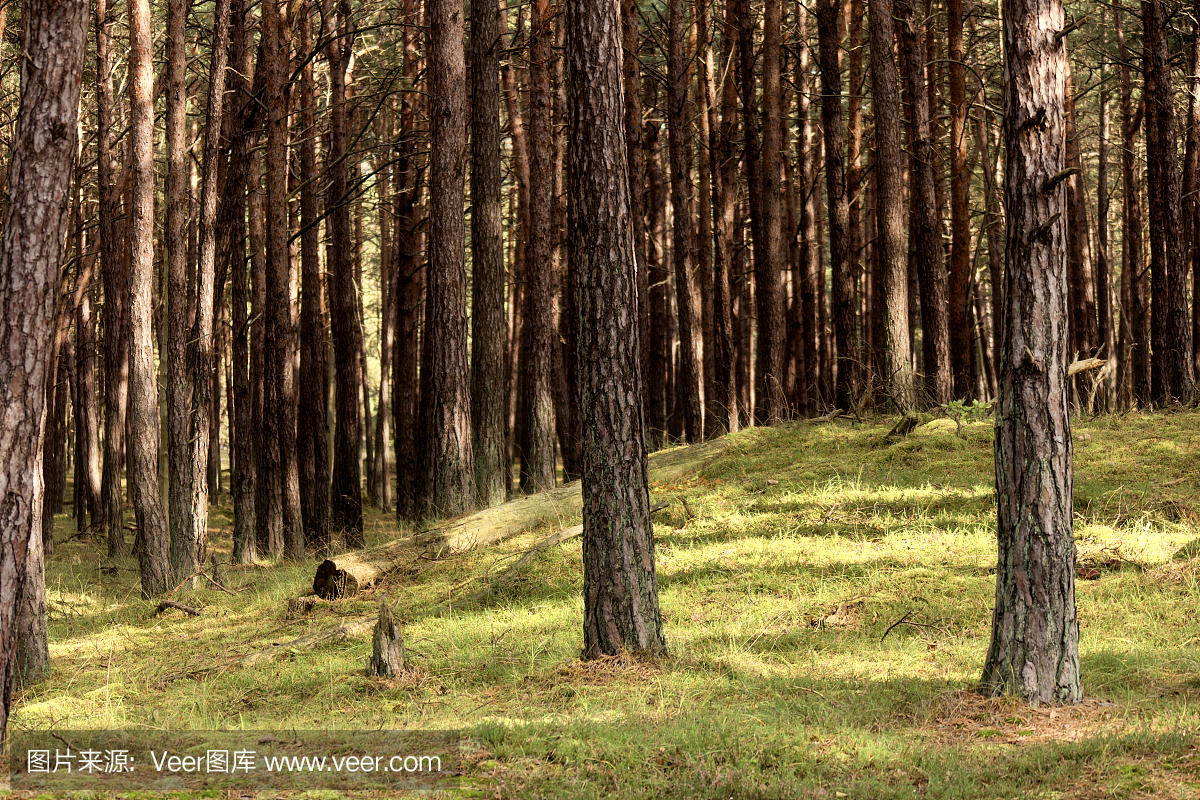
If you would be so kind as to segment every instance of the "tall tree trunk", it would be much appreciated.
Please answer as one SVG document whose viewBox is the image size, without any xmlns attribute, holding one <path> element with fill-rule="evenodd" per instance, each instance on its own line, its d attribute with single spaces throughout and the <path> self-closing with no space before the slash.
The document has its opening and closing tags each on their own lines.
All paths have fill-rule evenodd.
<svg viewBox="0 0 1200 800">
<path fill-rule="evenodd" d="M 793 268 L 793 288 L 797 296 L 792 309 L 792 349 L 797 371 L 795 392 L 793 401 L 805 416 L 812 416 L 819 406 L 820 358 L 817 342 L 818 330 L 817 276 L 820 244 L 816 227 L 816 206 L 820 193 L 817 182 L 818 169 L 811 108 L 811 76 L 812 49 L 809 39 L 809 11 L 803 3 L 796 2 L 796 17 L 799 43 L 794 76 L 797 88 L 798 130 L 796 168 L 799 195 L 798 210 L 799 224 L 796 262 Z"/>
<path fill-rule="evenodd" d="M 123 523 L 123 496 L 121 476 L 125 460 L 125 441 L 129 370 L 127 297 L 128 293 L 127 264 L 121 252 L 116 224 L 121 192 L 115 181 L 113 160 L 114 156 L 112 60 L 112 15 L 107 0 L 96 0 L 97 115 L 98 233 L 100 268 L 104 291 L 102 318 L 104 329 L 104 406 L 105 428 L 101 493 L 101 523 L 105 529 L 109 558 L 122 557 L 126 551 Z"/>
<path fill-rule="evenodd" d="M 714 185 L 713 334 L 710 346 L 714 351 L 714 386 L 707 395 L 709 411 L 706 421 L 706 435 L 718 436 L 723 432 L 737 432 L 740 426 L 737 401 L 732 309 L 733 232 L 737 199 L 739 164 L 734 151 L 734 140 L 737 123 L 737 90 L 734 76 L 729 69 L 733 62 L 733 37 L 723 36 L 719 73 L 713 70 L 711 64 L 711 50 L 706 70 L 711 84 L 713 74 L 721 74 L 719 124 L 711 88 L 706 91 L 710 129 L 709 154 Z M 726 23 L 730 21 L 730 4 L 726 2 Z"/>
<path fill-rule="evenodd" d="M 1080 170 L 1067 178 L 1067 208 L 1069 305 L 1070 311 L 1069 318 L 1073 335 L 1071 341 L 1073 352 L 1081 358 L 1093 356 L 1099 344 L 1097 330 L 1093 275 L 1089 236 L 1089 226 L 1085 208 L 1086 189 L 1082 174 L 1083 166 L 1079 149 L 1074 96 L 1074 80 L 1068 72 L 1066 102 L 1067 168 Z"/>
<path fill-rule="evenodd" d="M 555 486 L 555 423 L 551 373 L 558 323 L 554 315 L 557 262 L 553 238 L 554 196 L 552 86 L 551 82 L 553 31 L 553 14 L 550 0 L 535 0 L 531 22 L 530 48 L 529 148 L 530 166 L 529 216 L 530 238 L 527 250 L 525 331 L 521 367 L 523 378 L 523 409 L 520 486 L 524 492 L 536 492 Z"/>
<path fill-rule="evenodd" d="M 830 266 L 833 287 L 832 308 L 834 345 L 837 355 L 834 403 L 838 408 L 851 409 L 855 407 L 859 390 L 856 372 L 860 356 L 854 301 L 855 276 L 850 243 L 849 199 L 847 193 L 844 146 L 845 138 L 842 115 L 842 91 L 840 55 L 840 34 L 842 27 L 842 0 L 820 0 L 817 12 L 819 47 L 819 61 L 822 89 L 821 114 L 824 139 L 826 188 L 829 208 Z"/>
<path fill-rule="evenodd" d="M 663 173 L 659 120 L 646 120 L 643 131 L 643 148 L 646 166 L 646 224 L 648 241 L 647 254 L 650 342 L 647 374 L 645 378 L 648 436 L 648 446 L 652 452 L 664 446 L 669 407 L 668 374 L 671 369 L 671 342 L 668 332 L 668 318 L 670 313 L 669 274 L 665 261 L 664 235 L 666 195 Z M 657 82 L 647 75 L 644 80 L 645 106 L 657 106 Z"/>
<path fill-rule="evenodd" d="M 1125 44 L 1121 6 L 1119 1 L 1113 8 L 1121 77 L 1122 172 L 1123 223 L 1122 244 L 1122 271 L 1123 293 L 1121 306 L 1122 330 L 1126 343 L 1122 350 L 1124 368 L 1121 375 L 1127 382 L 1131 402 L 1143 406 L 1150 402 L 1150 382 L 1149 321 L 1146 292 L 1146 275 L 1143 230 L 1144 223 L 1136 142 L 1142 117 L 1141 108 L 1135 118 L 1133 106 L 1129 55 Z"/>
<path fill-rule="evenodd" d="M 422 430 L 425 436 L 424 479 L 418 506 L 426 516 L 453 516 L 475 508 L 475 495 L 467 346 L 465 253 L 463 247 L 464 161 L 461 157 L 466 147 L 466 87 L 462 0 L 427 0 L 431 159 L 430 184 L 430 246 L 422 388 Z"/>
<path fill-rule="evenodd" d="M 244 109 L 239 108 L 231 129 L 230 171 L 226 181 L 233 187 L 229 211 L 230 239 L 229 267 L 232 277 L 231 295 L 233 404 L 230 411 L 231 489 L 234 514 L 233 563 L 251 564 L 257 555 L 255 513 L 257 458 L 255 448 L 256 437 L 250 366 L 250 318 L 246 310 L 250 299 L 246 242 L 246 194 L 249 176 L 258 174 L 247 169 L 251 133 L 246 130 Z M 229 88 L 237 109 L 251 69 L 251 58 L 246 43 L 245 0 L 231 0 L 230 19 L 231 25 L 229 63 L 237 68 L 230 70 Z"/>
<path fill-rule="evenodd" d="M 671 0 L 668 31 L 668 102 L 667 115 L 672 207 L 673 213 L 672 247 L 679 335 L 679 373 L 676 382 L 675 401 L 680 412 L 685 442 L 697 442 L 703 438 L 703 417 L 702 390 L 703 346 L 700 313 L 700 300 L 695 271 L 695 207 L 692 194 L 692 109 L 689 100 L 691 58 L 686 43 L 688 25 L 686 0 Z"/>
<path fill-rule="evenodd" d="M 395 292 L 393 243 L 390 224 L 393 207 L 390 165 L 381 162 L 376 172 L 378 209 L 380 230 L 380 335 L 379 354 L 380 376 L 376 414 L 374 456 L 378 507 L 387 514 L 392 510 L 389 445 L 391 435 L 390 366 L 395 317 Z M 376 120 L 381 142 L 379 154 L 383 162 L 392 145 L 392 123 L 391 108 L 384 106 Z"/>
<path fill-rule="evenodd" d="M 643 151 L 643 115 L 641 79 L 639 3 L 635 0 L 621 0 L 622 43 L 622 75 L 626 89 L 624 114 L 627 167 L 629 171 L 630 199 L 634 241 L 634 253 L 637 269 L 638 327 L 641 346 L 641 368 L 644 381 L 649 382 L 651 363 L 651 318 L 650 285 L 647 248 L 646 163 Z M 650 392 L 644 394 L 646 418 L 648 425 L 650 420 Z"/>
<path fill-rule="evenodd" d="M 981 681 L 987 694 L 1015 694 L 1032 703 L 1078 702 L 1081 695 L 1074 589 L 1075 549 L 1073 537 L 1072 450 L 1066 385 L 1069 356 L 1066 333 L 1067 293 L 1065 186 L 1047 183 L 1066 167 L 1066 77 L 1068 70 L 1065 44 L 1044 33 L 1045 26 L 1060 30 L 1065 23 L 1061 0 L 1004 0 L 1006 186 L 1007 246 L 1007 309 L 995 450 L 998 510 L 998 557 L 992 637 Z"/>
<path fill-rule="evenodd" d="M 947 403 L 953 398 L 946 278 L 937 199 L 930 107 L 925 80 L 926 49 L 912 0 L 899 0 L 897 8 L 901 32 L 901 51 L 905 65 L 905 78 L 912 106 L 912 209 L 920 293 L 926 401 L 935 405 Z"/>
<path fill-rule="evenodd" d="M 1162 405 L 1174 401 L 1191 402 L 1195 390 L 1192 363 L 1191 329 L 1188 314 L 1186 248 L 1181 214 L 1180 187 L 1174 106 L 1167 37 L 1167 25 L 1162 0 L 1142 0 L 1147 147 L 1147 186 L 1150 210 L 1152 313 L 1151 327 L 1153 331 L 1152 396 L 1154 403 Z"/>
<path fill-rule="evenodd" d="M 1200 195 L 1200 87 L 1200 16 L 1196 16 L 1200 6 L 1194 3 L 1193 30 L 1189 51 L 1188 102 L 1188 113 L 1182 187 L 1184 239 L 1188 254 L 1185 264 L 1192 271 L 1192 369 L 1195 376 L 1200 377 Z M 1102 108 L 1106 113 L 1108 92 L 1107 83 L 1101 88 Z M 1107 116 L 1105 112 L 1102 123 L 1103 128 L 1102 137 L 1107 135 Z M 1102 139 L 1102 148 L 1106 144 Z"/>
<path fill-rule="evenodd" d="M 567 4 L 568 55 L 573 96 L 570 147 L 570 258 L 578 270 L 580 397 L 583 410 L 584 578 L 584 657 L 592 658 L 624 652 L 665 652 L 650 521 L 639 363 L 636 280 L 623 127 L 621 49 L 616 3 L 583 1 Z"/>
<path fill-rule="evenodd" d="M 966 399 L 974 394 L 970 360 L 971 324 L 969 292 L 972 273 L 969 194 L 971 172 L 968 160 L 967 111 L 965 79 L 966 69 L 963 35 L 964 12 L 963 0 L 949 0 L 947 5 L 948 37 L 947 45 L 951 131 L 950 151 L 951 241 L 948 288 L 948 316 L 953 378 L 953 394 L 955 398 Z"/>
<path fill-rule="evenodd" d="M 761 147 L 758 140 L 753 45 L 754 22 L 748 0 L 739 0 L 739 75 L 742 91 L 745 150 L 744 159 L 750 191 L 757 317 L 756 387 L 755 418 L 759 423 L 776 424 L 786 417 L 786 399 L 783 395 L 783 383 L 785 379 L 783 299 L 781 277 L 785 254 L 782 230 L 783 196 L 781 189 L 782 118 L 780 76 L 781 58 L 782 0 L 766 0 L 763 27 L 763 118 Z"/>
<path fill-rule="evenodd" d="M 103 522 L 101 490 L 100 452 L 97 391 L 95 370 L 96 332 L 95 316 L 92 312 L 91 302 L 96 291 L 95 280 L 81 295 L 75 316 L 75 347 L 77 386 L 75 409 L 76 443 L 76 464 L 77 496 L 81 499 L 76 508 L 78 530 L 95 529 Z"/>
<path fill-rule="evenodd" d="M 300 70 L 300 170 L 303 177 L 300 189 L 301 310 L 300 327 L 300 385 L 307 388 L 299 393 L 297 450 L 300 484 L 301 511 L 304 522 L 306 544 L 321 549 L 329 544 L 329 490 L 328 413 L 329 377 L 325 328 L 326 310 L 324 271 L 320 254 L 320 196 L 317 181 L 312 179 L 318 171 L 316 112 L 316 89 L 312 65 L 310 61 Z M 300 52 L 307 53 L 312 49 L 312 9 L 306 1 L 298 14 Z"/>
<path fill-rule="evenodd" d="M 506 497 L 504 473 L 506 467 L 504 405 L 505 277 L 501 183 L 499 0 L 473 0 L 471 25 L 472 93 L 471 179 L 472 195 L 472 376 L 473 442 L 477 502 L 481 509 L 502 503 Z"/>
<path fill-rule="evenodd" d="M 893 14 L 891 0 L 870 0 L 869 11 L 872 87 L 872 107 L 875 119 L 877 245 L 882 263 L 880 292 L 883 300 L 884 318 L 881 322 L 885 347 L 882 380 L 885 390 L 900 412 L 906 414 L 916 409 L 917 389 L 910 348 L 908 293 L 908 274 L 905 250 L 904 231 L 900 104 L 894 55 Z"/>
<path fill-rule="evenodd" d="M 362 406 L 358 403 L 363 384 L 363 365 L 360 355 L 363 345 L 355 278 L 349 187 L 350 160 L 348 156 L 350 116 L 347 99 L 353 44 L 349 0 L 339 0 L 334 33 L 327 46 L 327 57 L 330 64 L 332 93 L 328 161 L 330 181 L 325 198 L 330 230 L 329 248 L 331 317 L 336 377 L 336 431 L 334 443 L 331 501 L 331 520 L 333 528 L 344 532 L 348 545 L 361 546 L 363 542 L 361 439 L 362 435 Z"/>
<path fill-rule="evenodd" d="M 1104 371 L 1103 411 L 1116 411 L 1116 341 L 1112 310 L 1110 254 L 1109 239 L 1109 204 L 1108 171 L 1110 124 L 1109 104 L 1110 88 L 1108 83 L 1103 83 L 1100 92 L 1099 101 L 1100 123 L 1097 177 L 1097 243 L 1095 263 L 1095 279 L 1098 314 L 1098 340 L 1103 349 L 1104 358 L 1109 362 Z"/>
<path fill-rule="evenodd" d="M 129 303 L 130 351 L 127 469 L 140 545 L 139 557 L 142 591 L 147 596 L 155 596 L 170 590 L 169 539 L 165 514 L 157 480 L 159 441 L 159 418 L 152 336 L 152 302 L 154 214 L 153 107 L 152 44 L 149 0 L 132 0 L 130 7 L 130 80 L 132 172 L 131 178 Z"/>
</svg>

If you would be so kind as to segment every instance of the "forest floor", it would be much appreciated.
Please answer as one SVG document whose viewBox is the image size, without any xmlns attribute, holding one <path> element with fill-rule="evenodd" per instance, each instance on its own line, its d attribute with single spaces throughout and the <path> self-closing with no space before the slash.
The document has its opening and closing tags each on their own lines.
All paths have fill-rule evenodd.
<svg viewBox="0 0 1200 800">
<path fill-rule="evenodd" d="M 461 777 L 445 796 L 534 798 L 697 798 L 1200 797 L 1200 561 L 1190 559 L 1200 522 L 1200 412 L 1081 419 L 1074 421 L 1077 594 L 1084 701 L 1077 706 L 1031 708 L 1013 699 L 985 699 L 975 691 L 989 641 L 996 555 L 991 418 L 964 424 L 961 438 L 947 419 L 923 426 L 894 447 L 879 446 L 894 420 L 754 429 L 733 436 L 730 449 L 691 480 L 653 487 L 651 500 L 671 504 L 655 516 L 658 577 L 669 655 L 653 662 L 618 658 L 582 663 L 581 540 L 546 551 L 486 602 L 446 610 L 448 600 L 468 598 L 548 532 L 544 528 L 492 547 L 440 560 L 416 560 L 365 595 L 289 612 L 288 600 L 309 592 L 315 563 L 221 567 L 234 595 L 207 589 L 173 596 L 205 614 L 161 613 L 139 595 L 136 561 L 108 562 L 96 540 L 71 538 L 72 520 L 57 519 L 56 549 L 47 569 L 53 674 L 19 696 L 10 733 L 53 728 L 140 731 L 165 740 L 173 730 L 451 730 Z M 399 680 L 368 678 L 369 634 L 305 650 L 285 646 L 300 635 L 373 613 L 384 596 L 403 626 L 410 668 Z M 213 512 L 211 550 L 228 560 L 231 527 L 228 497 Z M 375 511 L 368 516 L 369 544 L 400 535 L 391 517 Z M 246 792 L 182 791 L 177 797 L 277 797 L 271 787 Z M 280 655 L 246 667 L 238 659 L 278 644 Z M 342 795 L 314 783 L 291 796 L 329 798 Z M 362 789 L 353 796 L 385 797 L 384 789 Z"/>
</svg>

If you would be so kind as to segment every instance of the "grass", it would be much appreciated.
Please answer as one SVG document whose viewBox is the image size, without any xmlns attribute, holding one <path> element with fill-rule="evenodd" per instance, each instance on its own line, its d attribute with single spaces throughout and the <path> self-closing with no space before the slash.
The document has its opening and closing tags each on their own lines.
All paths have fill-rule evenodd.
<svg viewBox="0 0 1200 800">
<path fill-rule="evenodd" d="M 369 594 L 289 615 L 287 602 L 311 585 L 313 564 L 223 568 L 238 595 L 202 591 L 173 598 L 203 608 L 206 616 L 152 615 L 154 604 L 139 597 L 135 561 L 112 564 L 85 538 L 59 545 L 47 569 L 53 673 L 19 697 L 12 729 L 454 729 L 463 737 L 461 796 L 575 798 L 1200 797 L 1200 563 L 1175 556 L 1195 552 L 1200 414 L 1081 419 L 1075 423 L 1075 532 L 1082 578 L 1076 583 L 1085 701 L 1077 707 L 1032 709 L 1012 699 L 986 699 L 974 692 L 990 634 L 995 556 L 991 421 L 967 424 L 960 439 L 952 422 L 926 425 L 892 448 L 876 446 L 891 424 L 794 426 L 738 433 L 726 455 L 692 480 L 652 488 L 654 499 L 671 505 L 656 516 L 657 562 L 669 655 L 654 662 L 617 658 L 582 664 L 582 608 L 579 539 L 547 552 L 485 604 L 446 609 L 448 599 L 467 597 L 547 531 L 533 531 L 501 546 L 444 560 L 415 561 Z M 411 670 L 390 682 L 364 675 L 371 642 L 362 638 L 291 653 L 251 667 L 237 666 L 238 657 L 374 610 L 381 596 L 394 606 L 404 629 Z M 213 508 L 211 550 L 228 554 L 230 526 L 228 505 Z M 393 521 L 378 513 L 368 516 L 368 540 L 383 541 L 398 535 Z M 59 518 L 57 540 L 65 538 L 71 520 Z"/>
</svg>

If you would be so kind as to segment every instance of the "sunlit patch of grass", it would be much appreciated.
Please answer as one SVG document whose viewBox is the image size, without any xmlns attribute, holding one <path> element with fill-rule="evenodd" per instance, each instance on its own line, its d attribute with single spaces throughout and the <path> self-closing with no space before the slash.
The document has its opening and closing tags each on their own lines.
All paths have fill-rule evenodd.
<svg viewBox="0 0 1200 800">
<path fill-rule="evenodd" d="M 670 504 L 655 516 L 657 568 L 670 655 L 656 660 L 616 659 L 581 664 L 582 589 L 580 540 L 547 550 L 484 603 L 462 604 L 548 532 L 544 527 L 483 551 L 437 560 L 413 560 L 365 596 L 321 604 L 305 614 L 288 614 L 286 600 L 308 591 L 315 563 L 222 567 L 234 595 L 204 589 L 175 597 L 204 611 L 199 619 L 172 611 L 155 617 L 153 603 L 140 598 L 134 560 L 112 563 L 87 539 L 60 544 L 47 569 L 53 673 L 18 699 L 14 728 L 459 728 L 471 745 L 464 767 L 469 785 L 493 795 L 528 797 L 971 797 L 1200 795 L 1200 655 L 1200 566 L 1183 556 L 1197 545 L 1199 414 L 1190 413 L 1075 421 L 1075 534 L 1080 565 L 1095 568 L 1096 578 L 1076 581 L 1085 703 L 1074 709 L 1030 709 L 1012 699 L 986 700 L 973 692 L 990 636 L 996 554 L 991 421 L 924 426 L 896 446 L 879 446 L 893 420 L 752 430 L 733 436 L 728 453 L 691 478 L 653 487 L 653 501 Z M 362 637 L 302 651 L 287 646 L 300 635 L 372 614 L 384 597 L 402 622 L 411 670 L 401 680 L 381 681 L 364 675 L 371 644 Z M 368 541 L 387 541 L 400 533 L 391 515 L 368 512 Z M 228 508 L 217 506 L 210 549 L 228 558 Z M 277 647 L 276 659 L 242 667 L 240 657 Z"/>
</svg>

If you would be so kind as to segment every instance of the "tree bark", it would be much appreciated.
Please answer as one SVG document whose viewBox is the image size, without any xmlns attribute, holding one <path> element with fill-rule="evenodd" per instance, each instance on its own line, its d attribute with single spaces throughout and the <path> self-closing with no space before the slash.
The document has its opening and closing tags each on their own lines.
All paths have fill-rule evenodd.
<svg viewBox="0 0 1200 800">
<path fill-rule="evenodd" d="M 820 0 L 817 9 L 819 48 L 819 65 L 822 85 L 821 110 L 825 157 L 825 173 L 829 212 L 830 264 L 832 283 L 832 307 L 834 348 L 837 353 L 834 404 L 837 408 L 850 409 L 856 406 L 858 394 L 857 366 L 860 357 L 854 301 L 855 277 L 850 246 L 850 224 L 845 165 L 845 134 L 842 113 L 842 91 L 840 55 L 840 34 L 842 27 L 842 0 Z"/>
<path fill-rule="evenodd" d="M 912 0 L 899 0 L 897 8 L 900 27 L 901 51 L 905 65 L 905 78 L 912 106 L 912 209 L 917 270 L 919 277 L 926 402 L 937 405 L 949 402 L 955 393 L 951 368 L 950 341 L 946 279 L 935 179 L 935 169 L 930 110 L 925 78 L 926 49 Z"/>
<path fill-rule="evenodd" d="M 477 503 L 482 509 L 504 502 L 506 495 L 504 472 L 506 467 L 504 406 L 505 276 L 501 186 L 500 61 L 499 0 L 474 0 L 472 7 L 471 40 L 472 77 L 471 86 L 472 114 L 471 118 L 472 264 L 472 375 L 473 443 Z"/>
<path fill-rule="evenodd" d="M 626 652 L 665 653 L 649 513 L 637 321 L 636 268 L 634 261 L 623 118 L 620 31 L 616 4 L 583 0 L 567 5 L 569 75 L 574 98 L 570 130 L 570 256 L 578 271 L 580 398 L 583 411 L 584 577 L 584 658 L 594 658 Z"/>
<path fill-rule="evenodd" d="M 1072 449 L 1067 396 L 1067 290 L 1065 186 L 1048 182 L 1066 167 L 1066 47 L 1045 29 L 1061 29 L 1065 23 L 1061 0 L 1005 0 L 1003 12 L 1006 65 L 1005 106 L 1007 247 L 1007 306 L 995 452 L 998 508 L 997 588 L 991 642 L 982 677 L 983 691 L 994 696 L 1014 694 L 1032 703 L 1077 702 L 1081 696 L 1074 589 L 1075 549 L 1072 534 Z"/>
<path fill-rule="evenodd" d="M 882 321 L 884 345 L 882 383 L 891 400 L 902 414 L 909 414 L 916 409 L 917 390 L 910 348 L 908 293 L 908 275 L 904 237 L 900 102 L 897 86 L 898 78 L 893 55 L 894 47 L 892 5 L 890 0 L 872 0 L 869 4 L 872 89 L 872 106 L 875 118 L 877 246 L 880 250 L 882 283 L 878 288 L 883 297 L 884 317 Z"/>
<path fill-rule="evenodd" d="M 967 108 L 965 79 L 966 69 L 963 35 L 964 12 L 963 0 L 949 0 L 947 5 L 948 35 L 947 47 L 951 130 L 950 150 L 951 240 L 948 289 L 948 317 L 951 348 L 954 396 L 962 400 L 975 394 L 972 378 L 970 354 L 973 350 L 968 345 L 971 341 L 970 289 L 972 272 L 969 194 L 971 172 L 968 160 Z"/>
<path fill-rule="evenodd" d="M 302 66 L 299 77 L 300 105 L 299 113 L 301 130 L 299 152 L 301 176 L 300 199 L 301 306 L 300 319 L 300 386 L 297 421 L 297 456 L 300 484 L 301 511 L 307 545 L 321 549 L 329 544 L 329 495 L 328 410 L 329 378 L 325 327 L 326 309 L 324 271 L 320 256 L 320 194 L 317 180 L 316 91 L 312 62 Z M 312 7 L 305 1 L 297 18 L 300 52 L 307 53 L 312 49 Z"/>
<path fill-rule="evenodd" d="M 464 153 L 466 146 L 466 78 L 462 30 L 464 15 L 462 0 L 427 0 L 431 157 L 430 186 L 430 242 L 422 389 L 422 428 L 425 438 L 422 491 L 417 506 L 425 516 L 454 516 L 475 507 L 475 497 L 467 345 L 465 253 L 463 247 Z"/>
<path fill-rule="evenodd" d="M 1147 151 L 1147 188 L 1150 215 L 1152 301 L 1151 306 L 1152 352 L 1151 397 L 1156 404 L 1163 405 L 1176 401 L 1191 402 L 1195 391 L 1192 363 L 1191 327 L 1188 315 L 1186 247 L 1181 212 L 1180 183 L 1174 105 L 1167 37 L 1167 24 L 1162 0 L 1142 0 Z"/>
<path fill-rule="evenodd" d="M 142 591 L 149 598 L 170 590 L 169 540 L 166 519 L 157 481 L 159 438 L 158 396 L 152 337 L 152 307 L 154 199 L 153 120 L 151 26 L 148 0 L 132 0 L 131 5 L 130 80 L 132 171 L 131 179 L 130 240 L 131 253 L 129 283 L 130 366 L 128 420 L 127 478 L 131 491 L 140 546 L 139 556 Z"/>
<path fill-rule="evenodd" d="M 668 38 L 668 102 L 667 115 L 672 209 L 673 213 L 672 246 L 679 339 L 679 359 L 675 398 L 681 417 L 684 442 L 695 443 L 703 439 L 702 369 L 703 365 L 703 345 L 700 314 L 700 300 L 695 271 L 696 252 L 695 209 L 692 192 L 692 162 L 693 136 L 692 109 L 689 100 L 691 58 L 685 41 L 689 24 L 687 18 L 687 0 L 670 0 Z"/>
</svg>

